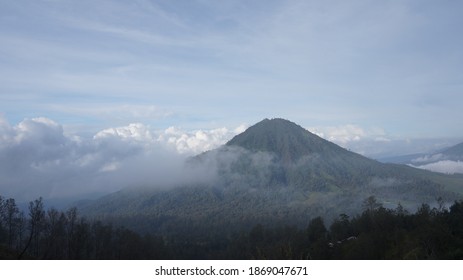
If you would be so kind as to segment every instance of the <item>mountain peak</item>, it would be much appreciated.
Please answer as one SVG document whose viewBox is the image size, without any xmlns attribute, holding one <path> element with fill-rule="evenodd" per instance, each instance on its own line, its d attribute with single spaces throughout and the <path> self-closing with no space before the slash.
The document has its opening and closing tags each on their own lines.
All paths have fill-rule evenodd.
<svg viewBox="0 0 463 280">
<path fill-rule="evenodd" d="M 339 151 L 344 149 L 315 135 L 298 125 L 290 121 L 279 118 L 273 119 L 265 119 L 258 123 L 250 127 L 244 132 L 236 136 L 225 145 L 230 146 L 239 146 L 254 152 L 270 152 L 275 154 L 285 163 L 295 162 L 301 158 L 310 154 L 325 154 L 326 152 L 335 150 Z"/>
</svg>

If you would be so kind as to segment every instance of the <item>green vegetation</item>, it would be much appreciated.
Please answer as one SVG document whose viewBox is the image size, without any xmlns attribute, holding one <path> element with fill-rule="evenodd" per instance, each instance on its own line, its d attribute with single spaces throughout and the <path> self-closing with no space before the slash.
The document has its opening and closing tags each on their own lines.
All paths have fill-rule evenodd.
<svg viewBox="0 0 463 280">
<path fill-rule="evenodd" d="M 343 213 L 327 229 L 320 217 L 311 220 L 307 228 L 303 230 L 291 227 L 268 229 L 256 226 L 247 234 L 242 236 L 239 242 L 246 244 L 235 256 L 239 258 L 278 259 L 418 259 L 463 259 L 463 226 L 460 222 L 463 218 L 463 202 L 456 202 L 448 209 L 442 206 L 431 209 L 428 204 L 423 204 L 416 213 L 410 214 L 399 205 L 396 209 L 386 209 L 375 202 L 365 209 L 360 215 L 350 218 Z"/>
<path fill-rule="evenodd" d="M 243 230 L 233 233 L 225 228 L 214 231 L 203 228 L 196 228 L 194 224 L 184 225 L 184 231 L 163 235 L 144 234 L 96 220 L 90 221 L 80 217 L 74 207 L 64 212 L 53 209 L 45 210 L 41 198 L 31 202 L 27 217 L 15 207 L 14 200 L 0 198 L 0 258 L 5 259 L 188 259 L 463 259 L 463 201 L 456 202 L 447 209 L 442 200 L 438 200 L 438 206 L 433 208 L 426 204 L 421 205 L 416 213 L 410 214 L 400 205 L 393 209 L 386 209 L 372 196 L 363 201 L 363 212 L 351 218 L 345 214 L 339 215 L 327 229 L 321 216 L 308 220 L 302 226 L 286 225 L 278 226 L 255 224 L 248 230 Z"/>
</svg>

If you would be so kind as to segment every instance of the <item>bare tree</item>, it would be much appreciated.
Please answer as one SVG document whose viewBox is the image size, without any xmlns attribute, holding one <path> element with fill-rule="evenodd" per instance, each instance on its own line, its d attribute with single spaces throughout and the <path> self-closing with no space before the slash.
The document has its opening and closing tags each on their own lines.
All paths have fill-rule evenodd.
<svg viewBox="0 0 463 280">
<path fill-rule="evenodd" d="M 27 221 L 25 215 L 23 211 L 22 210 L 19 214 L 18 213 L 16 225 L 17 223 L 17 239 L 16 250 L 19 251 L 23 248 L 24 235 L 26 231 L 27 223 L 26 225 Z"/>
<path fill-rule="evenodd" d="M 3 225 L 4 209 L 4 199 L 1 195 L 0 197 L 0 244 L 2 241 L 2 237 Z"/>
<path fill-rule="evenodd" d="M 75 234 L 77 219 L 77 208 L 74 207 L 69 209 L 66 213 L 67 223 L 66 233 L 67 237 L 67 258 L 70 259 L 74 258 L 75 252 L 74 253 L 75 245 L 74 247 Z"/>
<path fill-rule="evenodd" d="M 4 228 L 3 224 L 5 213 L 4 211 L 5 207 L 5 201 L 3 197 L 1 195 L 0 198 L 0 244 L 4 242 Z"/>
<path fill-rule="evenodd" d="M 29 238 L 25 247 L 18 257 L 20 260 L 28 249 L 34 240 L 34 251 L 35 256 L 39 256 L 39 239 L 41 231 L 41 227 L 43 222 L 45 218 L 45 214 L 42 197 L 29 203 L 29 234 L 30 232 Z"/>
<path fill-rule="evenodd" d="M 16 236 L 15 232 L 17 225 L 17 217 L 19 213 L 19 210 L 13 198 L 8 198 L 4 203 L 4 217 L 3 217 L 7 228 L 8 234 L 8 247 L 12 249 L 13 243 L 13 242 Z"/>
<path fill-rule="evenodd" d="M 57 259 L 64 258 L 63 252 L 65 252 L 66 248 L 64 240 L 65 240 L 65 234 L 66 218 L 65 214 L 53 208 L 52 208 L 47 211 L 45 227 L 45 249 L 44 258 Z"/>
</svg>

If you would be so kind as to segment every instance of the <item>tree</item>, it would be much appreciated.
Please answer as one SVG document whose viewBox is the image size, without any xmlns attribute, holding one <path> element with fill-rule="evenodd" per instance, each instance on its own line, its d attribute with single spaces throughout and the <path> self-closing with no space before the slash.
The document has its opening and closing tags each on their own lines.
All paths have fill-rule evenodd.
<svg viewBox="0 0 463 280">
<path fill-rule="evenodd" d="M 364 200 L 362 206 L 363 210 L 366 211 L 372 211 L 377 209 L 383 206 L 382 205 L 380 202 L 378 202 L 375 196 L 370 196 Z"/>
<path fill-rule="evenodd" d="M 66 213 L 67 225 L 66 229 L 67 241 L 67 254 L 69 259 L 73 259 L 75 258 L 75 254 L 74 249 L 77 247 L 74 245 L 75 237 L 75 229 L 77 221 L 77 208 L 74 207 L 69 209 Z"/>
<path fill-rule="evenodd" d="M 403 207 L 401 203 L 398 203 L 397 208 L 396 206 L 395 213 L 400 217 L 402 217 L 408 215 L 408 211 Z"/>
<path fill-rule="evenodd" d="M 46 219 L 45 232 L 45 251 L 44 258 L 49 259 L 61 259 L 65 257 L 64 253 L 66 249 L 65 236 L 66 217 L 63 213 L 53 208 L 52 208 L 47 211 Z"/>
<path fill-rule="evenodd" d="M 23 211 L 20 211 L 20 212 L 17 217 L 17 223 L 16 221 L 17 227 L 17 239 L 16 250 L 19 251 L 23 248 L 24 235 L 26 231 L 27 223 L 26 217 Z"/>
<path fill-rule="evenodd" d="M 352 236 L 353 232 L 351 224 L 349 218 L 349 216 L 345 214 L 340 214 L 338 219 L 334 220 L 330 227 L 330 234 L 332 241 L 336 242 L 347 238 Z"/>
<path fill-rule="evenodd" d="M 39 239 L 41 232 L 41 228 L 45 218 L 45 214 L 42 197 L 29 203 L 29 238 L 25 247 L 18 257 L 20 259 L 22 258 L 33 242 L 34 244 L 34 248 L 33 252 L 36 257 L 39 255 Z"/>
<path fill-rule="evenodd" d="M 312 259 L 329 259 L 328 250 L 329 249 L 327 235 L 328 232 L 321 217 L 318 217 L 311 220 L 308 226 L 307 231 L 308 240 L 309 244 L 309 248 L 307 258 Z"/>
<path fill-rule="evenodd" d="M 326 238 L 327 230 L 321 217 L 317 217 L 317 218 L 312 219 L 309 224 L 307 230 L 308 238 L 310 243 L 316 242 L 317 240 Z"/>
<path fill-rule="evenodd" d="M 13 242 L 16 235 L 15 233 L 17 224 L 17 217 L 19 213 L 19 210 L 13 198 L 8 198 L 4 203 L 4 215 L 3 219 L 4 219 L 8 234 L 8 247 L 11 248 L 13 247 Z"/>
<path fill-rule="evenodd" d="M 4 231 L 3 226 L 4 208 L 4 199 L 1 195 L 0 197 L 0 244 L 4 242 Z"/>
<path fill-rule="evenodd" d="M 95 255 L 95 259 L 114 259 L 113 250 L 114 246 L 113 239 L 113 229 L 112 225 L 106 225 L 99 221 L 93 222 L 92 228 L 94 247 Z"/>
</svg>

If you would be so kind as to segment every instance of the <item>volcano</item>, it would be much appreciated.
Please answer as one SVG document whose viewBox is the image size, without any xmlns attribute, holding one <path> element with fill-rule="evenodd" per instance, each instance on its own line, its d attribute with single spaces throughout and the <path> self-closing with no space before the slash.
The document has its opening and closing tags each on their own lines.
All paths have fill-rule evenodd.
<svg viewBox="0 0 463 280">
<path fill-rule="evenodd" d="M 198 155 L 188 160 L 187 166 L 216 174 L 208 181 L 183 183 L 178 185 L 160 188 L 153 181 L 153 187 L 126 189 L 80 206 L 81 211 L 88 216 L 112 220 L 141 231 L 154 232 L 200 232 L 226 229 L 231 231 L 257 224 L 283 224 L 304 225 L 313 217 L 321 216 L 327 219 L 333 219 L 342 213 L 354 215 L 362 210 L 362 202 L 367 198 L 373 196 L 386 207 L 395 208 L 399 204 L 405 208 L 414 209 L 424 203 L 433 203 L 438 198 L 451 202 L 460 198 L 463 179 L 416 169 L 403 165 L 381 163 L 352 152 L 326 140 L 287 120 L 277 118 L 264 120 L 250 127 L 221 147 Z"/>
</svg>

